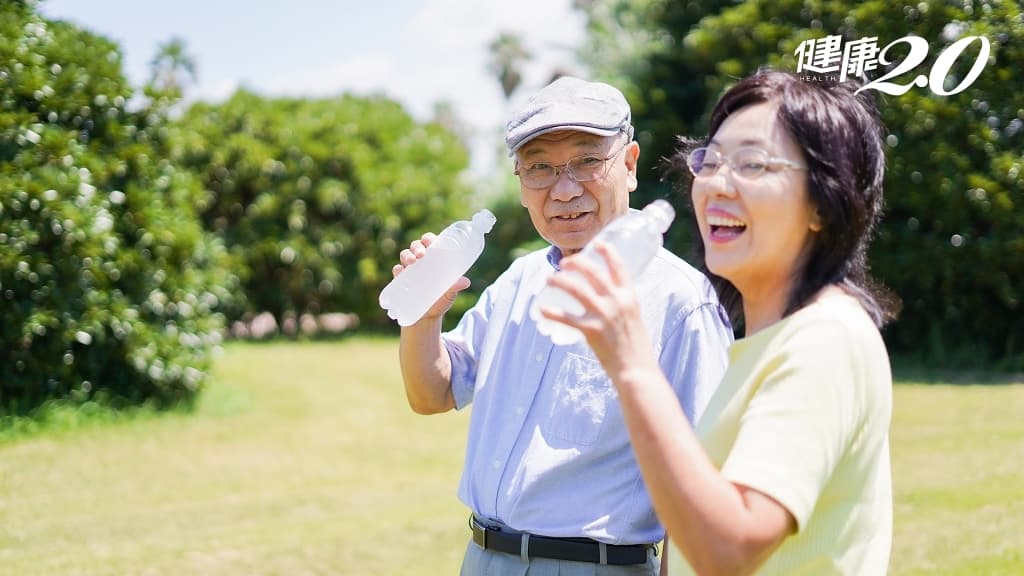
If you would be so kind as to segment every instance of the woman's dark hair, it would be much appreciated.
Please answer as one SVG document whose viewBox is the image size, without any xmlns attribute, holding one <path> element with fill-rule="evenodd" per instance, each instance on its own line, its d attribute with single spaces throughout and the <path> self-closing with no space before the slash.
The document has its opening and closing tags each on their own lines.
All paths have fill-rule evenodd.
<svg viewBox="0 0 1024 576">
<path fill-rule="evenodd" d="M 857 82 L 837 82 L 776 71 L 763 70 L 740 81 L 723 95 L 712 112 L 708 135 L 704 142 L 681 138 L 682 146 L 669 160 L 670 173 L 690 174 L 686 169 L 686 156 L 694 147 L 706 145 L 730 115 L 748 106 L 766 102 L 778 103 L 777 118 L 802 149 L 808 166 L 807 177 L 809 200 L 819 213 L 822 227 L 816 234 L 808 257 L 790 296 L 784 316 L 800 309 L 825 286 L 835 283 L 857 299 L 879 327 L 893 318 L 898 310 L 898 299 L 869 277 L 866 252 L 881 212 L 885 160 L 882 139 L 882 127 L 876 108 L 865 92 L 856 95 Z M 721 301 L 738 327 L 743 321 L 741 296 L 730 282 L 709 272 L 706 266 L 703 240 L 698 232 L 696 236 L 697 260 L 714 285 Z"/>
</svg>

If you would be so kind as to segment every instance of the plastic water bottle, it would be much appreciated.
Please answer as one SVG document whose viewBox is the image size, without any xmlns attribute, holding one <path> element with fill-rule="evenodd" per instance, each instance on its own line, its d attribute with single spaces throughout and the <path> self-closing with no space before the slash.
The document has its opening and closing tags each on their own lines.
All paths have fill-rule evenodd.
<svg viewBox="0 0 1024 576">
<path fill-rule="evenodd" d="M 497 218 L 489 211 L 485 209 L 476 213 L 470 221 L 458 221 L 445 228 L 427 249 L 423 257 L 407 267 L 382 290 L 379 297 L 379 305 L 387 311 L 390 318 L 398 321 L 400 326 L 408 326 L 420 320 L 426 312 L 479 257 L 484 247 L 484 235 L 492 229 Z"/>
<path fill-rule="evenodd" d="M 640 212 L 631 211 L 611 221 L 581 252 L 581 257 L 587 258 L 605 268 L 605 262 L 594 247 L 599 240 L 610 245 L 622 261 L 630 276 L 635 279 L 647 266 L 663 243 L 663 235 L 673 220 L 676 212 L 667 201 L 658 199 L 649 204 Z M 574 316 L 583 315 L 584 309 L 578 301 L 560 288 L 547 286 L 538 294 L 531 308 L 530 314 L 542 334 L 549 336 L 554 343 L 560 345 L 572 344 L 582 339 L 582 333 L 564 324 L 547 319 L 540 312 L 541 308 L 560 310 Z"/>
</svg>

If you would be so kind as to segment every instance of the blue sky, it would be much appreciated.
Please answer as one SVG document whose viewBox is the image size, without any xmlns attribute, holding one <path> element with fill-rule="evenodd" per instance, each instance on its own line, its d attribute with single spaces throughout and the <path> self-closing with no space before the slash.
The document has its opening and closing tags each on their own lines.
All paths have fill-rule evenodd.
<svg viewBox="0 0 1024 576">
<path fill-rule="evenodd" d="M 383 93 L 399 101 L 419 120 L 429 118 L 437 101 L 451 101 L 459 118 L 471 128 L 475 165 L 490 164 L 489 154 L 500 140 L 501 129 L 508 109 L 499 85 L 486 68 L 489 42 L 503 29 L 521 34 L 535 61 L 526 69 L 524 88 L 517 96 L 541 86 L 555 67 L 583 74 L 573 54 L 583 37 L 583 18 L 570 9 L 571 0 L 291 0 L 287 2 L 263 0 L 40 0 L 39 11 L 48 18 L 68 20 L 120 43 L 128 78 L 138 87 L 146 78 L 157 45 L 173 37 L 182 37 L 198 65 L 198 80 L 188 98 L 220 101 L 241 85 L 265 95 L 326 97 L 346 93 Z"/>
</svg>

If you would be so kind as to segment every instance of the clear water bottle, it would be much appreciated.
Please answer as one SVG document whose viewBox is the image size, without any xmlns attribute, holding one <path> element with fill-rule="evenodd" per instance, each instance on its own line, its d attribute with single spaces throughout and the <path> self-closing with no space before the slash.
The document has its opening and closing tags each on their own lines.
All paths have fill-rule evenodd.
<svg viewBox="0 0 1024 576">
<path fill-rule="evenodd" d="M 587 258 L 604 268 L 604 260 L 596 251 L 594 247 L 598 241 L 606 242 L 614 249 L 632 278 L 636 278 L 647 266 L 663 243 L 663 235 L 673 220 L 676 212 L 667 201 L 658 199 L 646 206 L 641 212 L 631 211 L 613 220 L 582 250 L 581 257 Z M 547 286 L 538 295 L 531 308 L 530 314 L 542 334 L 549 336 L 554 343 L 560 345 L 572 344 L 582 339 L 582 334 L 574 328 L 545 318 L 540 312 L 541 308 L 560 310 L 576 317 L 585 313 L 582 305 L 574 298 L 559 288 Z"/>
<path fill-rule="evenodd" d="M 407 267 L 381 291 L 378 302 L 391 319 L 396 319 L 401 326 L 408 326 L 420 320 L 429 308 L 466 272 L 482 253 L 484 246 L 484 235 L 492 229 L 497 218 L 489 211 L 485 209 L 476 213 L 470 221 L 458 221 L 445 228 L 427 249 L 423 257 Z"/>
</svg>

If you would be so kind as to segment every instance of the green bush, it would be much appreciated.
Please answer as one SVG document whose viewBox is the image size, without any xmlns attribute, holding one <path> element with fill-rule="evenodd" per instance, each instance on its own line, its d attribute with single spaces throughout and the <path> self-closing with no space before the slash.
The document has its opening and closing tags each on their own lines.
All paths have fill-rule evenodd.
<svg viewBox="0 0 1024 576">
<path fill-rule="evenodd" d="M 222 319 L 217 310 L 231 300 L 232 278 L 224 267 L 225 249 L 203 232 L 193 207 L 202 191 L 189 173 L 168 162 L 166 118 L 157 104 L 130 112 L 128 103 L 132 93 L 121 72 L 121 57 L 115 44 L 62 22 L 45 21 L 33 11 L 31 3 L 8 2 L 0 14 L 0 329 L 0 413 L 26 413 L 53 398 L 78 403 L 99 399 L 115 405 L 149 403 L 161 407 L 191 400 L 202 385 L 212 349 L 219 342 Z"/>
<path fill-rule="evenodd" d="M 436 123 L 416 123 L 395 101 L 351 96 L 316 100 L 266 98 L 241 90 L 223 104 L 196 104 L 176 124 L 175 137 L 179 142 L 177 160 L 198 174 L 205 192 L 198 205 L 205 227 L 225 241 L 242 279 L 244 302 L 233 310 L 231 319 L 270 311 L 281 325 L 283 317 L 330 312 L 357 313 L 362 327 L 392 325 L 377 303 L 377 294 L 391 278 L 391 264 L 397 262 L 399 251 L 427 230 L 437 231 L 455 219 L 468 218 L 468 188 L 459 178 L 468 164 L 468 153 L 449 130 Z"/>
</svg>

